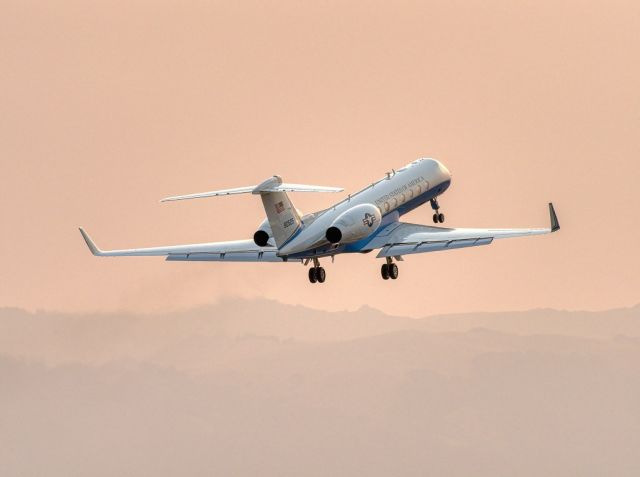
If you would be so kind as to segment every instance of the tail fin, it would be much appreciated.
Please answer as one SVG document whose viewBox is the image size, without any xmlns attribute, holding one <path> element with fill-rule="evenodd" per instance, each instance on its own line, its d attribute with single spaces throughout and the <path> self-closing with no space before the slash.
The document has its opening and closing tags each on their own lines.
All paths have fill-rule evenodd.
<svg viewBox="0 0 640 477">
<path fill-rule="evenodd" d="M 278 176 L 274 176 L 256 186 L 254 190 L 260 194 L 263 204 L 277 247 L 279 248 L 284 244 L 298 231 L 301 226 L 301 218 L 297 210 L 293 205 L 286 192 L 282 191 L 277 191 L 277 187 L 282 184 L 282 179 Z"/>
</svg>

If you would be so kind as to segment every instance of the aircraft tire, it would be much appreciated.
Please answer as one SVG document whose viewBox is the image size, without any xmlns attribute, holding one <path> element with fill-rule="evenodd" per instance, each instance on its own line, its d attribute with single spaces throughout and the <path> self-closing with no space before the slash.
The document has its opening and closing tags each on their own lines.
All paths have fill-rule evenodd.
<svg viewBox="0 0 640 477">
<path fill-rule="evenodd" d="M 399 273 L 398 266 L 394 263 L 393 263 L 389 265 L 388 270 L 389 268 L 388 273 L 389 277 L 394 280 L 398 278 Z"/>
<path fill-rule="evenodd" d="M 309 267 L 308 275 L 309 281 L 312 283 L 316 283 L 316 282 L 318 279 L 317 272 L 315 267 L 311 267 L 310 269 Z"/>
<path fill-rule="evenodd" d="M 322 267 L 318 267 L 316 273 L 317 281 L 320 283 L 324 283 L 326 278 L 326 273 L 324 268 Z"/>
<path fill-rule="evenodd" d="M 439 217 L 437 213 L 434 213 L 433 216 L 433 221 L 434 223 L 438 223 L 438 221 Z"/>
<path fill-rule="evenodd" d="M 444 223 L 445 221 L 445 217 L 443 213 L 439 213 L 438 216 L 438 220 L 440 223 Z"/>
<path fill-rule="evenodd" d="M 390 276 L 389 274 L 389 270 L 388 263 L 387 265 L 386 263 L 382 265 L 381 270 L 381 275 L 384 280 L 388 280 Z"/>
</svg>

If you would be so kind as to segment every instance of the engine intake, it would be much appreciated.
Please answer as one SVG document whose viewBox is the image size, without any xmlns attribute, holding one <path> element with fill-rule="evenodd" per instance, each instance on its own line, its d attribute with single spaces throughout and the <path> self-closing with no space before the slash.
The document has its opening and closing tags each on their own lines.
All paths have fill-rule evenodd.
<svg viewBox="0 0 640 477">
<path fill-rule="evenodd" d="M 331 243 L 335 244 L 340 243 L 349 243 L 357 241 L 366 237 L 373 233 L 380 226 L 381 218 L 381 212 L 374 204 L 360 204 L 349 209 L 338 216 L 327 230 L 325 235 L 327 240 Z"/>
</svg>

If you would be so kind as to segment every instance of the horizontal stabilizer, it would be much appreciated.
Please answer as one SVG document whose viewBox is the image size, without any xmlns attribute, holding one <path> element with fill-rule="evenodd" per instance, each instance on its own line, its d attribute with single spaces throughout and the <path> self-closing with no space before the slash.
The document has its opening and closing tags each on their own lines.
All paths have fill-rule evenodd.
<svg viewBox="0 0 640 477">
<path fill-rule="evenodd" d="M 265 189 L 261 189 L 254 192 L 254 193 L 269 192 L 309 192 L 332 193 L 342 192 L 344 189 L 339 187 L 335 187 L 314 185 L 298 184 L 284 183 L 277 186 Z"/>
<path fill-rule="evenodd" d="M 281 177 L 277 176 L 273 176 L 262 183 L 258 185 L 227 189 L 184 195 L 168 197 L 161 200 L 160 202 L 172 201 L 221 196 L 239 194 L 258 194 L 274 192 L 320 192 L 324 193 L 331 192 L 340 192 L 344 190 L 343 188 L 312 185 L 283 183 Z"/>
<path fill-rule="evenodd" d="M 161 199 L 160 203 L 161 202 L 175 201 L 218 196 L 231 195 L 238 194 L 251 193 L 254 187 L 255 186 L 250 186 L 246 187 L 243 187 L 231 189 L 225 189 L 221 190 L 190 194 L 187 195 L 173 196 Z"/>
</svg>

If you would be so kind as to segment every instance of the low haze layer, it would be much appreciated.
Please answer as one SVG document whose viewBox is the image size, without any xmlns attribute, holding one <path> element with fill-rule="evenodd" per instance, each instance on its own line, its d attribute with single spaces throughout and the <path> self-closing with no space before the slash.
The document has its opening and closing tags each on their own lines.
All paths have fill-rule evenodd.
<svg viewBox="0 0 640 477">
<path fill-rule="evenodd" d="M 0 474 L 5 475 L 239 475 L 448 475 L 455 476 L 538 475 L 635 476 L 640 472 L 640 384 L 640 307 L 593 313 L 569 313 L 550 310 L 413 319 L 389 316 L 368 307 L 352 313 L 327 313 L 265 301 L 234 300 L 189 312 L 160 315 L 96 315 L 30 314 L 16 309 L 0 309 Z"/>
</svg>

